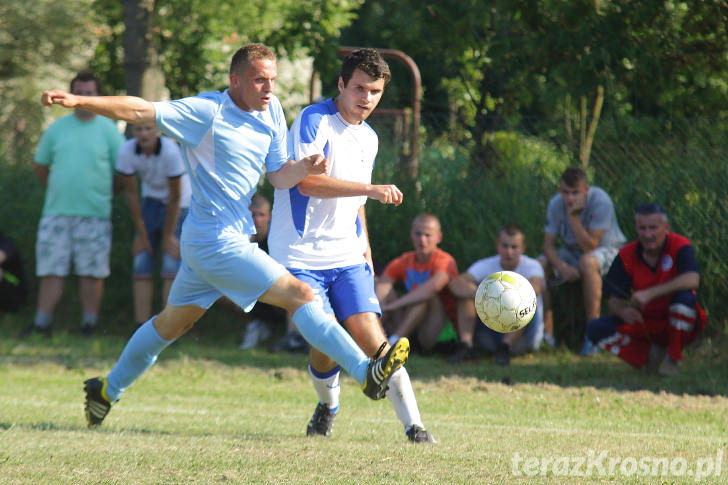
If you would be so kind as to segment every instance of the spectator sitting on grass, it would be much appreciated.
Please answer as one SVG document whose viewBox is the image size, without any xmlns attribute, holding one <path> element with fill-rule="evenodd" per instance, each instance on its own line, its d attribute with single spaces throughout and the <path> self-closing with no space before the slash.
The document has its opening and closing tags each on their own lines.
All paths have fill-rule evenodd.
<svg viewBox="0 0 728 485">
<path fill-rule="evenodd" d="M 390 341 L 395 341 L 399 338 L 414 335 L 415 342 L 423 352 L 432 350 L 448 319 L 455 325 L 456 321 L 455 298 L 447 287 L 451 280 L 458 275 L 455 259 L 448 253 L 438 248 L 438 244 L 442 241 L 441 227 L 438 218 L 432 214 L 422 213 L 413 220 L 410 236 L 415 250 L 406 252 L 389 263 L 377 280 L 376 291 L 383 313 L 383 322 L 390 335 Z M 395 292 L 394 283 L 403 283 L 407 292 L 400 296 Z"/>
<path fill-rule="evenodd" d="M 539 349 L 543 334 L 543 319 L 541 293 L 544 283 L 544 275 L 542 267 L 538 261 L 523 254 L 526 246 L 522 229 L 517 224 L 505 224 L 499 231 L 496 243 L 497 255 L 477 261 L 449 284 L 449 288 L 457 298 L 458 327 L 460 343 L 458 349 L 451 358 L 451 362 L 456 363 L 474 359 L 473 338 L 487 351 L 494 354 L 496 363 L 500 365 L 509 365 L 510 355 Z M 483 325 L 477 325 L 474 297 L 480 282 L 493 273 L 506 270 L 516 272 L 528 279 L 538 296 L 538 304 L 536 313 L 530 323 L 523 328 L 507 334 L 499 333 Z"/>
<path fill-rule="evenodd" d="M 689 240 L 680 235 L 669 232 L 670 226 L 665 212 L 658 204 L 646 204 L 638 207 L 635 214 L 637 240 L 625 245 L 619 252 L 605 277 L 604 292 L 608 296 L 609 314 L 590 321 L 587 326 L 587 337 L 595 344 L 613 353 L 637 368 L 645 366 L 656 369 L 662 375 L 668 376 L 677 373 L 683 349 L 697 338 L 706 325 L 706 316 L 698 302 L 696 292 L 699 285 L 700 277 L 694 250 Z"/>
</svg>

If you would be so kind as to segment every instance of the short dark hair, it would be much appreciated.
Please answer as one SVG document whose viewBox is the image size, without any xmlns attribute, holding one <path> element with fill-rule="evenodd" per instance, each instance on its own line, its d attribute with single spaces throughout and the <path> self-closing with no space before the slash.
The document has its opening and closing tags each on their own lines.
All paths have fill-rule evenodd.
<svg viewBox="0 0 728 485">
<path fill-rule="evenodd" d="M 659 214 L 663 216 L 663 219 L 666 223 L 668 219 L 666 212 L 662 206 L 656 203 L 645 203 L 636 207 L 635 212 L 635 217 L 639 215 L 646 215 Z"/>
<path fill-rule="evenodd" d="M 256 209 L 260 209 L 266 207 L 270 209 L 271 204 L 267 197 L 257 191 L 251 198 L 250 207 L 251 210 Z"/>
<path fill-rule="evenodd" d="M 100 81 L 94 74 L 89 71 L 81 71 L 71 80 L 70 85 L 70 89 L 71 93 L 73 93 L 75 82 L 85 82 L 94 81 L 95 83 L 97 94 L 101 94 L 101 85 Z"/>
<path fill-rule="evenodd" d="M 233 56 L 230 66 L 230 74 L 240 74 L 245 67 L 255 60 L 276 60 L 275 54 L 271 48 L 260 43 L 250 43 L 239 48 Z"/>
<path fill-rule="evenodd" d="M 587 178 L 586 172 L 582 168 L 573 166 L 568 168 L 561 174 L 560 180 L 564 182 L 568 187 L 576 187 L 581 182 L 585 182 L 586 184 Z"/>
<path fill-rule="evenodd" d="M 500 236 L 501 233 L 504 233 L 509 236 L 512 237 L 519 234 L 523 235 L 525 237 L 523 230 L 518 224 L 514 223 L 506 223 L 500 228 L 498 235 Z"/>
<path fill-rule="evenodd" d="M 389 81 L 391 77 L 391 73 L 388 64 L 375 48 L 362 48 L 350 52 L 344 59 L 342 63 L 340 75 L 346 87 L 351 78 L 355 69 L 359 69 L 374 79 L 384 79 L 386 85 Z"/>
</svg>

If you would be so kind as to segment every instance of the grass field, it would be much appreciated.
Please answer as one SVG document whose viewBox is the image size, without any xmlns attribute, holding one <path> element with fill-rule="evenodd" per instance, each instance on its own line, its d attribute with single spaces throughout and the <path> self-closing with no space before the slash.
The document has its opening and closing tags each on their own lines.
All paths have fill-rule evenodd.
<svg viewBox="0 0 728 485">
<path fill-rule="evenodd" d="M 87 430 L 83 416 L 82 380 L 108 371 L 126 342 L 122 336 L 100 336 L 90 341 L 66 332 L 57 332 L 50 341 L 37 337 L 21 342 L 12 337 L 19 324 L 5 319 L 0 326 L 0 484 L 96 483 L 342 483 L 696 483 L 726 483 L 728 479 L 728 379 L 725 353 L 707 338 L 687 355 L 680 375 L 667 379 L 635 371 L 605 353 L 583 360 L 560 348 L 514 359 L 510 368 L 495 367 L 488 358 L 473 364 L 453 367 L 440 357 L 412 356 L 408 365 L 425 423 L 440 442 L 437 446 L 409 445 L 389 403 L 366 400 L 351 377 L 342 379 L 342 405 L 331 439 L 307 439 L 304 429 L 316 402 L 302 355 L 270 354 L 261 348 L 244 352 L 237 349 L 240 331 L 225 336 L 190 333 L 164 352 L 155 366 L 127 392 L 98 430 Z"/>
</svg>

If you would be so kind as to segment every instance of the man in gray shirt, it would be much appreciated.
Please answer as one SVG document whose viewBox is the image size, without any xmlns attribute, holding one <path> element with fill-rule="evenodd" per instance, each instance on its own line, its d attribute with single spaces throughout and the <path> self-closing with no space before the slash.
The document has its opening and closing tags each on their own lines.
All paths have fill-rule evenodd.
<svg viewBox="0 0 728 485">
<path fill-rule="evenodd" d="M 609 268 L 619 249 L 627 241 L 617 222 L 613 203 L 608 194 L 601 188 L 587 185 L 586 172 L 577 167 L 568 167 L 559 179 L 559 193 L 550 199 L 547 209 L 544 231 L 543 253 L 545 257 L 544 266 L 547 277 L 551 276 L 553 281 L 576 281 L 581 279 L 582 283 L 586 321 L 599 317 L 602 286 L 602 276 Z M 553 335 L 553 317 L 548 286 L 544 292 L 544 313 L 545 333 Z M 597 350 L 586 339 L 580 355 L 588 355 Z M 556 248 L 557 239 L 561 239 L 562 247 Z"/>
</svg>

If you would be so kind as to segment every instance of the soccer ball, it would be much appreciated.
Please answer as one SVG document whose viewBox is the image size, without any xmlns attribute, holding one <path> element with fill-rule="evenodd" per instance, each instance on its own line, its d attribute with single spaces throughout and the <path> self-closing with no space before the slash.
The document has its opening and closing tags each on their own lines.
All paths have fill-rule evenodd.
<svg viewBox="0 0 728 485">
<path fill-rule="evenodd" d="M 516 331 L 529 323 L 535 314 L 537 303 L 537 297 L 533 288 L 529 281 L 520 274 L 509 271 L 501 271 L 493 274 L 484 279 L 478 287 L 475 297 L 475 306 L 478 316 L 485 325 L 498 332 L 505 333 Z"/>
</svg>

